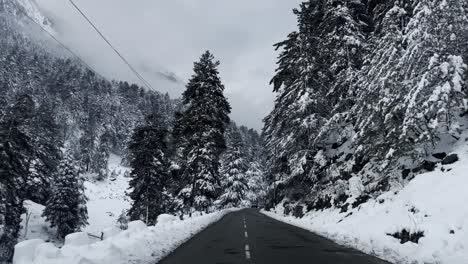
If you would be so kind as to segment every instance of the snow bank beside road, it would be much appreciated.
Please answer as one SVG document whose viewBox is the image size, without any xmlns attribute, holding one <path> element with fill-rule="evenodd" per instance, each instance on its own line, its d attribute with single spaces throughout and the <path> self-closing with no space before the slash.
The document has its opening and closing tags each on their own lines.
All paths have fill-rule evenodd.
<svg viewBox="0 0 468 264">
<path fill-rule="evenodd" d="M 284 216 L 279 206 L 275 212 L 262 212 L 274 218 L 303 228 L 329 238 L 341 244 L 361 250 L 365 252 L 395 263 L 425 263 L 464 264 L 468 263 L 468 207 L 466 203 L 468 199 L 468 147 L 464 147 L 457 153 L 461 160 L 451 165 L 438 165 L 435 171 L 419 175 L 400 191 L 386 193 L 345 213 L 340 213 L 338 208 L 310 212 L 300 219 L 289 216 Z M 408 242 L 401 244 L 400 240 L 388 235 L 401 231 L 404 229 L 412 233 L 419 232 L 424 232 L 424 237 L 420 238 L 418 243 Z"/>
<path fill-rule="evenodd" d="M 93 243 L 87 237 L 85 233 L 77 233 L 67 236 L 65 245 L 60 249 L 40 239 L 31 240 L 27 240 L 16 245 L 15 249 L 14 264 L 92 264 L 104 264 L 153 263 L 161 259 L 184 242 L 197 233 L 201 231 L 211 224 L 219 220 L 226 214 L 236 210 L 232 209 L 205 215 L 192 217 L 182 221 L 175 217 L 163 216 L 155 226 L 148 227 L 143 223 L 138 221 L 130 223 L 128 229 L 109 236 L 102 241 Z"/>
</svg>

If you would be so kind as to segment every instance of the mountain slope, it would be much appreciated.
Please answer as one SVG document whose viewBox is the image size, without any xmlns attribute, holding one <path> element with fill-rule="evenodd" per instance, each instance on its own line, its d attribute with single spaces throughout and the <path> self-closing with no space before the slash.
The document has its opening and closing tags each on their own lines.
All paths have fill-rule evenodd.
<svg viewBox="0 0 468 264">
<path fill-rule="evenodd" d="M 15 178 L 3 172 L 0 193 L 2 197 L 9 195 L 17 201 L 30 200 L 39 204 L 45 204 L 49 197 L 57 163 L 60 159 L 63 152 L 70 152 L 79 165 L 79 170 L 89 181 L 104 180 L 112 176 L 108 168 L 109 159 L 112 153 L 125 157 L 127 150 L 127 142 L 134 127 L 144 120 L 144 116 L 154 113 L 161 115 L 164 122 L 170 124 L 178 103 L 165 95 L 155 91 L 148 91 L 136 85 L 131 85 L 125 82 L 110 81 L 89 69 L 78 60 L 72 57 L 58 45 L 34 23 L 23 16 L 24 7 L 17 2 L 8 0 L 0 2 L 0 94 L 0 119 L 4 130 L 19 120 L 21 135 L 29 140 L 30 147 L 22 149 L 18 144 L 20 154 L 26 165 L 22 167 L 26 172 Z M 2 214 L 0 218 L 0 225 L 15 225 L 15 230 L 11 232 L 2 232 L 10 229 L 1 227 L 2 251 L 1 261 L 8 261 L 13 254 L 13 245 L 17 237 L 17 229 L 20 219 L 11 216 L 11 209 L 21 214 L 22 209 L 21 202 L 14 205 L 2 203 Z M 28 119 L 19 119 L 13 107 L 27 101 Z M 13 137 L 4 137 L 9 133 L 3 133 L 2 147 L 9 149 L 8 141 Z M 15 183 L 18 188 L 9 187 L 6 191 L 4 185 L 7 180 Z M 17 190 L 15 194 L 9 194 L 7 190 Z M 35 12 L 34 6 L 27 12 Z"/>
<path fill-rule="evenodd" d="M 36 22 L 52 32 L 52 26 L 50 20 L 42 14 L 35 0 L 0 0 L 0 11 L 8 13 L 15 16 L 16 18 L 21 19 L 26 18 L 23 16 L 27 15 L 30 17 Z"/>
</svg>

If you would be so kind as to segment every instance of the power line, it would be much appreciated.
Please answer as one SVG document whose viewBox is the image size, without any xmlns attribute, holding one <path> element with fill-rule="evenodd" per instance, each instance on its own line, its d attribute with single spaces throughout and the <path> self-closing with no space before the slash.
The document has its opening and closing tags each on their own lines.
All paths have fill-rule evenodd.
<svg viewBox="0 0 468 264">
<path fill-rule="evenodd" d="M 72 5 L 85 19 L 93 28 L 100 36 L 113 50 L 123 61 L 130 69 L 136 76 L 139 80 L 143 82 L 147 89 L 154 90 L 149 83 L 142 76 L 129 62 L 112 44 L 103 34 L 97 27 L 75 3 L 71 0 L 69 0 L 69 1 Z"/>
<path fill-rule="evenodd" d="M 40 24 L 34 19 L 25 11 L 20 8 L 16 10 L 20 11 L 23 14 L 31 21 L 35 24 L 43 31 L 54 40 L 63 48 L 68 51 L 71 55 L 75 57 L 83 64 L 96 73 L 98 72 L 95 70 L 79 56 L 62 42 L 55 37 L 52 33 L 47 30 Z"/>
</svg>

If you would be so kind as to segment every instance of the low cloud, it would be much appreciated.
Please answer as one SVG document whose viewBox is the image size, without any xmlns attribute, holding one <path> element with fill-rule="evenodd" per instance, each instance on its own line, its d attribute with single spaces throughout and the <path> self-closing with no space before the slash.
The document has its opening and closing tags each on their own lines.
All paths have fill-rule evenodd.
<svg viewBox="0 0 468 264">
<path fill-rule="evenodd" d="M 205 50 L 210 49 L 221 62 L 220 71 L 227 90 L 227 94 L 233 107 L 232 117 L 237 122 L 258 129 L 262 127 L 261 121 L 273 105 L 273 96 L 269 82 L 274 73 L 277 54 L 272 45 L 284 39 L 288 33 L 295 29 L 296 19 L 291 10 L 297 6 L 300 0 L 241 0 L 235 1 L 201 0 L 73 0 L 93 20 L 111 41 L 158 91 L 168 92 L 173 97 L 179 97 L 184 88 L 183 84 L 191 76 L 193 64 Z M 137 82 L 135 77 L 71 6 L 66 0 L 36 0 L 43 10 L 53 21 L 61 39 L 84 58 L 102 74 L 111 78 L 121 79 Z"/>
</svg>

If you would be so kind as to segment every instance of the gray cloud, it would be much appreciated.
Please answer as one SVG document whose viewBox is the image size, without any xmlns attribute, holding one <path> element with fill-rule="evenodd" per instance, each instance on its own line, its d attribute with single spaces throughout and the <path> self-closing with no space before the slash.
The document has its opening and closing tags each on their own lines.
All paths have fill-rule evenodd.
<svg viewBox="0 0 468 264">
<path fill-rule="evenodd" d="M 182 82 L 187 81 L 192 73 L 193 62 L 207 49 L 211 50 L 221 62 L 220 70 L 233 111 L 232 117 L 237 122 L 258 129 L 262 127 L 261 120 L 273 106 L 273 95 L 268 83 L 274 72 L 277 53 L 273 50 L 273 44 L 284 39 L 287 34 L 295 28 L 296 20 L 291 11 L 301 0 L 239 0 L 233 1 L 211 0 L 74 0 L 102 30 L 105 34 L 158 91 L 168 92 L 174 97 L 178 97 L 184 88 Z M 70 5 L 66 0 L 36 0 L 43 10 L 54 22 L 60 38 L 80 54 L 102 74 L 108 77 L 138 82 L 124 65 Z M 182 81 L 174 83 L 160 73 L 171 75 Z"/>
</svg>

